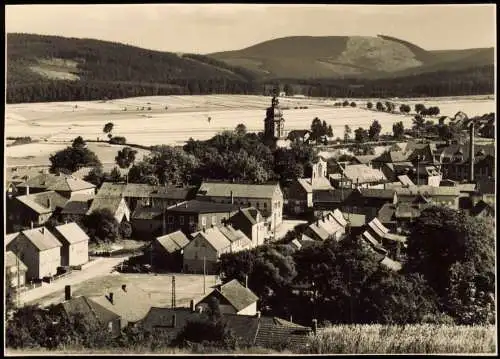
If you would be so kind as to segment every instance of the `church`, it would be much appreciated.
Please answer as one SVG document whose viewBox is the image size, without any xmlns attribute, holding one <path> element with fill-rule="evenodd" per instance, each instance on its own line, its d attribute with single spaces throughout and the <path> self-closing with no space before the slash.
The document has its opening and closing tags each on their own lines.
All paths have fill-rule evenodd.
<svg viewBox="0 0 500 359">
<path fill-rule="evenodd" d="M 288 147 L 289 143 L 286 139 L 286 136 L 284 126 L 285 119 L 283 117 L 283 113 L 279 105 L 279 101 L 277 97 L 273 97 L 272 100 L 271 107 L 268 108 L 266 112 L 266 117 L 264 121 L 264 142 L 268 145 L 274 147 Z"/>
</svg>

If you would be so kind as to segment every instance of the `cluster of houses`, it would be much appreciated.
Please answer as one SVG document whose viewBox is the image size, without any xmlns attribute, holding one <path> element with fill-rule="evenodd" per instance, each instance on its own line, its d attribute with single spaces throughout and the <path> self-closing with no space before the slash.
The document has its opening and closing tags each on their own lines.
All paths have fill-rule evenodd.
<svg viewBox="0 0 500 359">
<path fill-rule="evenodd" d="M 78 313 L 84 316 L 87 321 L 100 324 L 104 327 L 114 336 L 118 336 L 124 328 L 129 327 L 141 328 L 150 332 L 163 334 L 169 341 L 175 339 L 189 321 L 200 319 L 210 310 L 210 304 L 215 298 L 219 306 L 220 313 L 237 339 L 240 346 L 255 346 L 273 348 L 284 346 L 293 349 L 307 346 L 308 334 L 316 329 L 314 321 L 312 327 L 307 327 L 276 317 L 263 316 L 257 311 L 259 298 L 249 289 L 238 281 L 234 279 L 226 283 L 215 285 L 209 293 L 198 299 L 192 299 L 189 306 L 177 306 L 174 299 L 170 307 L 162 307 L 156 306 L 149 293 L 136 286 L 124 284 L 117 288 L 112 288 L 102 295 L 72 297 L 71 286 L 66 286 L 64 301 L 55 306 L 55 310 L 67 317 Z"/>
</svg>

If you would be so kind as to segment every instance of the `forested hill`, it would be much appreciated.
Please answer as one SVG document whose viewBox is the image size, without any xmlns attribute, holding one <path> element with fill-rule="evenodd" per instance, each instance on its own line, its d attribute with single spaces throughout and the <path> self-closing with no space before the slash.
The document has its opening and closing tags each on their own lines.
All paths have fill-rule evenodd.
<svg viewBox="0 0 500 359">
<path fill-rule="evenodd" d="M 494 91 L 494 68 L 489 63 L 489 49 L 468 50 L 456 52 L 429 52 L 416 48 L 411 49 L 418 61 L 423 61 L 434 71 L 416 76 L 403 70 L 399 73 L 394 73 L 392 78 L 378 79 L 363 77 L 357 79 L 332 77 L 325 73 L 323 77 L 304 77 L 300 71 L 289 71 L 296 63 L 296 59 L 273 64 L 284 68 L 283 76 L 271 77 L 250 67 L 207 56 L 195 54 L 179 54 L 149 50 L 122 44 L 98 40 L 27 34 L 7 34 L 7 103 L 89 100 L 96 100 L 142 96 L 166 95 L 221 94 L 270 94 L 274 88 L 288 88 L 289 94 L 301 94 L 313 96 L 349 97 L 398 96 L 434 96 L 490 94 Z M 268 56 L 284 56 L 281 52 L 276 53 L 276 48 L 263 44 L 258 51 L 269 51 Z M 310 50 L 322 48 L 311 41 Z M 458 57 L 468 68 L 456 65 Z M 295 48 L 291 47 L 286 51 L 293 52 Z M 340 38 L 337 45 L 345 42 Z M 478 64 L 477 57 L 484 60 Z M 302 69 L 308 67 L 302 64 Z"/>
</svg>

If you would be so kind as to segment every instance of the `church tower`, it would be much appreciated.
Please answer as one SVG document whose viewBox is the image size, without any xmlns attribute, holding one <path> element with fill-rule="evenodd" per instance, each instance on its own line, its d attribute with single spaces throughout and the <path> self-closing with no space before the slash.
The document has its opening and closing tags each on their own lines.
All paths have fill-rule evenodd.
<svg viewBox="0 0 500 359">
<path fill-rule="evenodd" d="M 283 114 L 279 106 L 279 102 L 277 98 L 273 96 L 271 107 L 268 108 L 266 112 L 266 117 L 264 121 L 264 137 L 266 141 L 275 144 L 279 140 L 283 140 L 285 136 L 284 135 L 284 121 Z"/>
</svg>

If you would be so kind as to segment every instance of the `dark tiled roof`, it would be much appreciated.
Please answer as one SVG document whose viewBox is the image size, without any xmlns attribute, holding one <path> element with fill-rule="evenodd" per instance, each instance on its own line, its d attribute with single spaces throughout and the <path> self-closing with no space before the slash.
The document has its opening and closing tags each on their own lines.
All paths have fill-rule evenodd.
<svg viewBox="0 0 500 359">
<path fill-rule="evenodd" d="M 63 214 L 67 214 L 84 215 L 86 214 L 89 208 L 89 201 L 85 200 L 86 201 L 74 200 L 70 199 L 63 208 L 61 212 Z"/>
<path fill-rule="evenodd" d="M 249 289 L 240 284 L 236 279 L 234 279 L 220 286 L 220 287 L 214 290 L 218 291 L 237 311 L 239 311 L 258 301 L 259 298 Z"/>
<path fill-rule="evenodd" d="M 165 308 L 151 307 L 145 317 L 140 321 L 140 325 L 149 330 L 161 330 L 168 333 L 171 338 L 173 338 L 179 333 L 189 320 L 193 320 L 201 317 L 200 313 L 191 311 L 189 308 Z M 174 328 L 173 324 L 173 317 L 175 314 L 176 324 Z"/>
<path fill-rule="evenodd" d="M 322 202 L 341 203 L 350 196 L 353 191 L 352 189 L 333 189 L 335 190 L 326 191 L 322 191 L 314 192 L 313 194 L 313 198 L 314 202 Z"/>
<path fill-rule="evenodd" d="M 367 188 L 361 188 L 360 191 L 362 196 L 366 198 L 391 199 L 394 197 L 394 190 L 390 189 Z"/>
<path fill-rule="evenodd" d="M 97 196 L 92 202 L 91 206 L 87 212 L 87 214 L 89 214 L 96 210 L 106 209 L 110 210 L 113 214 L 116 213 L 121 203 L 121 202 L 125 200 L 121 197 L 103 197 Z"/>
<path fill-rule="evenodd" d="M 408 155 L 408 153 L 404 153 L 403 151 L 386 151 L 376 158 L 372 160 L 375 162 L 383 162 L 387 163 L 402 162 L 407 161 Z"/>
<path fill-rule="evenodd" d="M 44 188 L 49 190 L 62 191 L 76 191 L 85 189 L 96 188 L 92 183 L 87 182 L 75 177 L 61 174 L 59 175 L 48 173 L 43 173 L 31 178 L 30 178 L 23 183 L 19 184 L 19 187 L 25 187 L 27 186 L 37 188 Z"/>
<path fill-rule="evenodd" d="M 240 213 L 247 219 L 249 223 L 254 224 L 259 223 L 263 221 L 262 215 L 260 214 L 259 210 L 253 207 L 248 207 L 250 208 L 240 209 Z"/>
<path fill-rule="evenodd" d="M 16 197 L 17 201 L 18 200 L 39 214 L 52 213 L 58 208 L 63 208 L 67 202 L 69 200 L 58 193 L 54 191 L 45 191 L 47 192 L 42 192 L 26 195 Z"/>
<path fill-rule="evenodd" d="M 378 212 L 377 217 L 380 221 L 382 223 L 392 223 L 394 222 L 395 206 L 391 203 L 387 203 L 382 206 Z"/>
<path fill-rule="evenodd" d="M 310 328 L 300 326 L 275 317 L 260 317 L 259 327 L 255 341 L 255 345 L 267 348 L 286 348 L 294 350 L 307 347 L 308 341 L 308 335 L 311 331 Z"/>
<path fill-rule="evenodd" d="M 102 306 L 88 298 L 84 296 L 80 296 L 64 302 L 60 304 L 61 307 L 68 316 L 72 316 L 78 313 L 82 314 L 88 319 L 92 321 L 97 321 L 103 324 L 105 324 L 116 319 L 120 318 L 120 316 L 108 310 Z"/>
<path fill-rule="evenodd" d="M 163 211 L 164 210 L 153 207 L 140 207 L 136 208 L 131 216 L 132 219 L 156 219 L 162 216 L 163 215 Z"/>
<path fill-rule="evenodd" d="M 473 216 L 477 216 L 478 215 L 485 210 L 487 210 L 491 212 L 493 215 L 494 211 L 494 207 L 487 203 L 482 200 L 481 200 L 470 210 L 470 214 Z"/>
<path fill-rule="evenodd" d="M 167 212 L 176 213 L 174 212 L 183 213 L 214 213 L 235 212 L 239 210 L 240 206 L 235 204 L 225 203 L 219 203 L 207 201 L 195 200 L 190 200 L 171 206 L 167 208 Z"/>
<path fill-rule="evenodd" d="M 63 246 L 60 242 L 47 228 L 43 227 L 22 231 L 22 233 L 39 251 L 43 251 L 54 248 Z"/>
<path fill-rule="evenodd" d="M 344 177 L 354 183 L 365 183 L 378 182 L 386 180 L 385 175 L 379 170 L 368 166 L 364 164 L 357 164 L 353 165 L 349 165 L 344 168 Z"/>
</svg>

